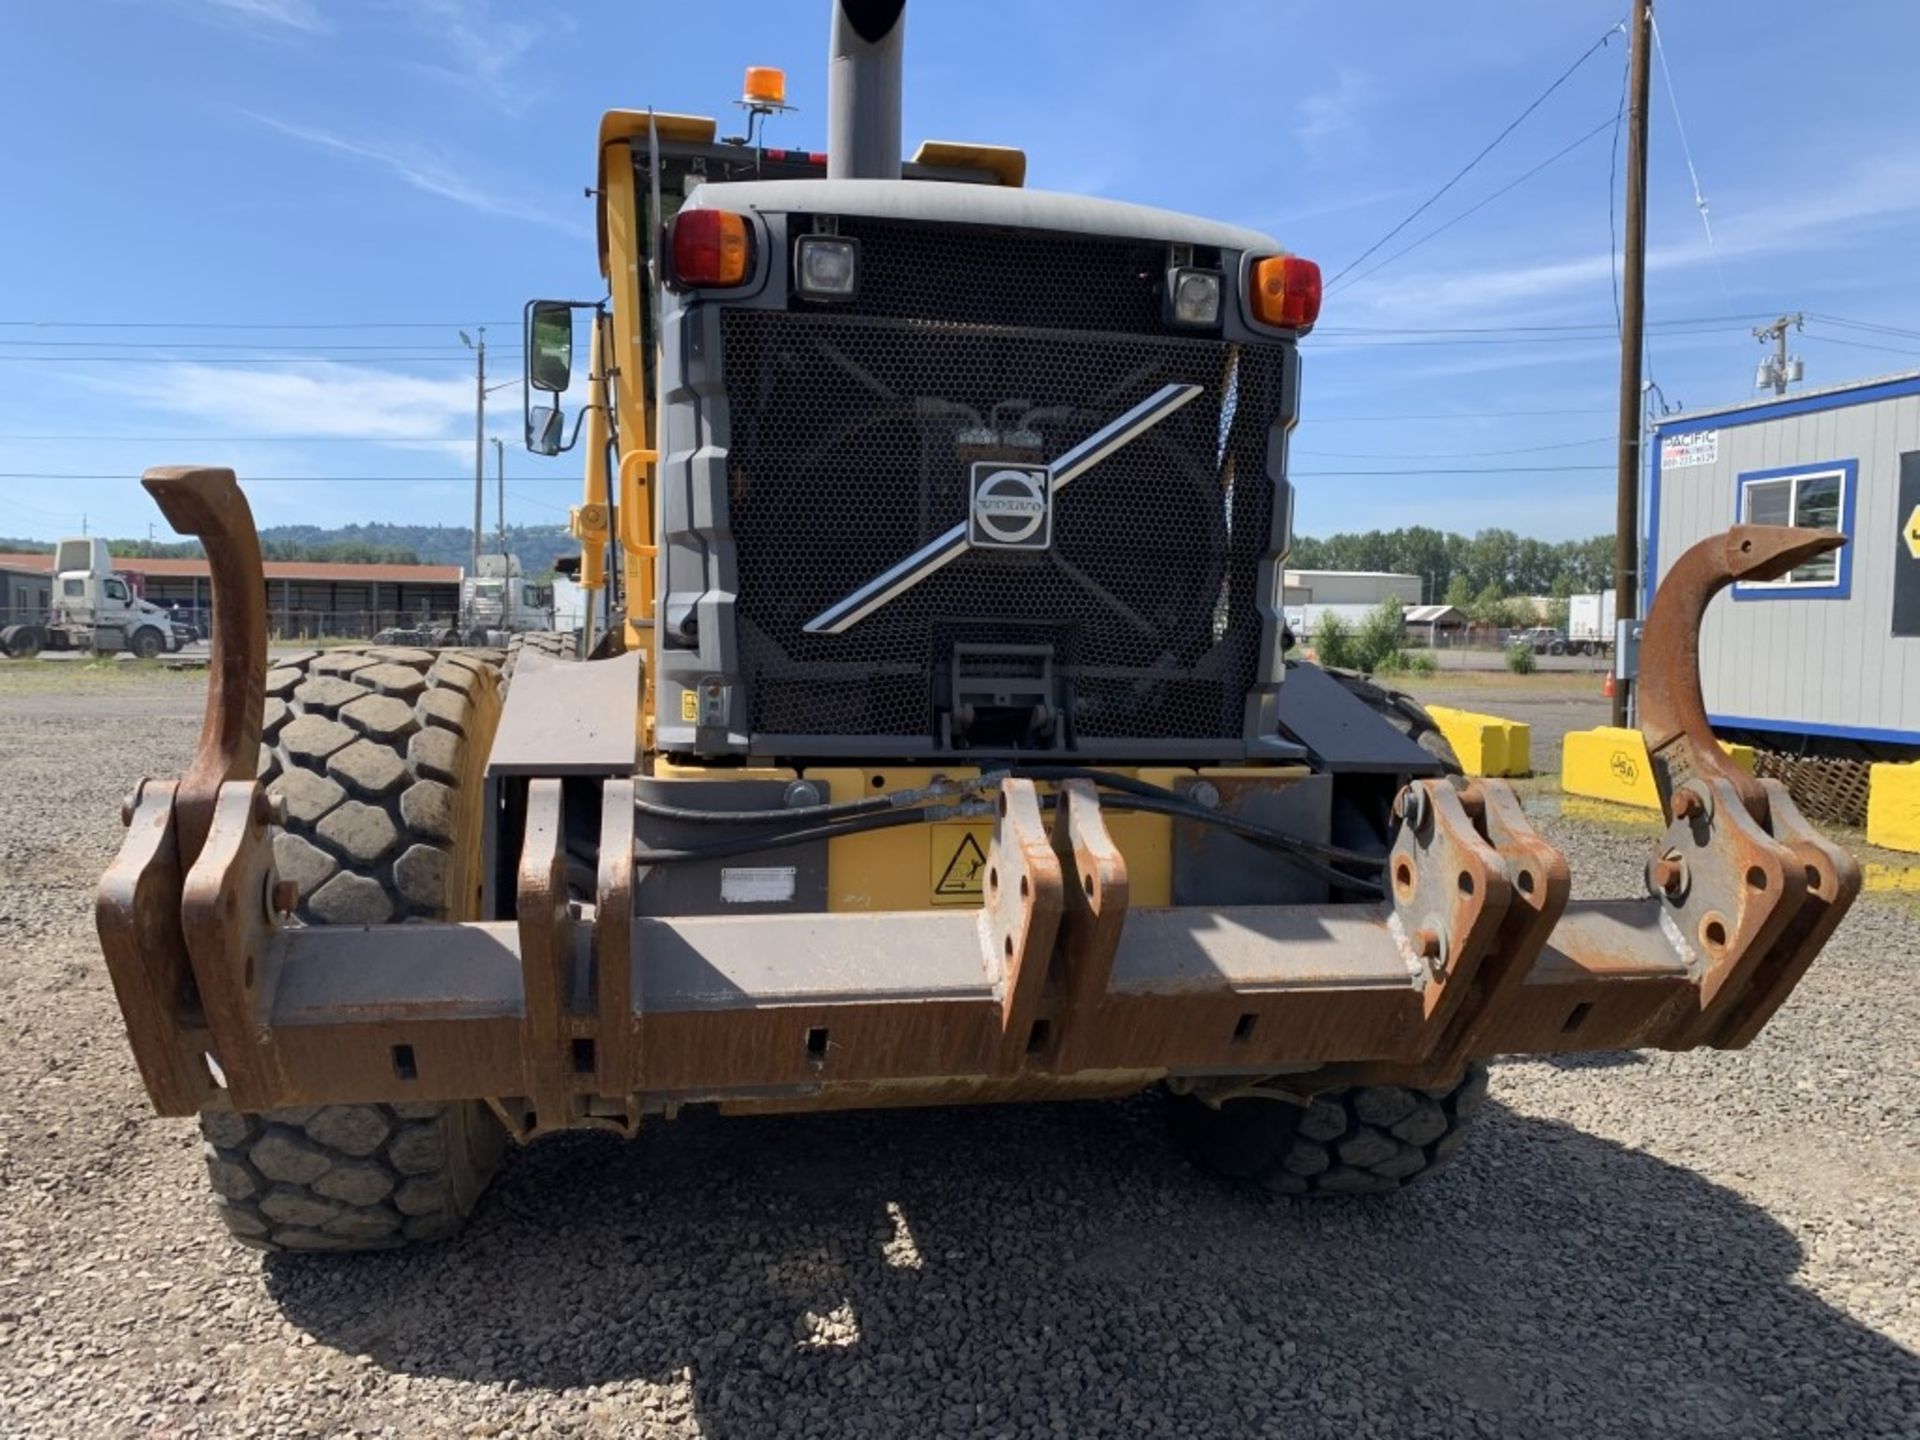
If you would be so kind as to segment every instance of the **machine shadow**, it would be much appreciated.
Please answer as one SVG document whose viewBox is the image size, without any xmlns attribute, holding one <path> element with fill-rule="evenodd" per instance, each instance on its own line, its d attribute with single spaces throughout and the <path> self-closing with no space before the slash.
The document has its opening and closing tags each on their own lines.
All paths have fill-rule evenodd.
<svg viewBox="0 0 1920 1440">
<path fill-rule="evenodd" d="M 1852 1413 L 1920 1424 L 1920 1358 L 1803 1291 L 1793 1280 L 1803 1252 L 1767 1213 L 1694 1173 L 1564 1126 L 1494 1107 L 1451 1171 L 1394 1198 L 1303 1205 L 1221 1188 L 1170 1153 L 1154 1098 L 1125 1102 L 660 1124 L 632 1145 L 570 1136 L 530 1148 L 505 1170 L 469 1233 L 449 1246 L 348 1260 L 277 1256 L 264 1267 L 270 1292 L 292 1324 L 400 1373 L 552 1387 L 689 1379 L 693 1416 L 707 1435 L 992 1433 L 1047 1415 L 1075 1434 L 1236 1434 L 1319 1425 L 1343 1413 L 1365 1434 L 1400 1416 L 1414 1432 L 1641 1434 L 1651 1413 L 1678 1434 L 1805 1435 Z M 669 1418 L 616 1390 L 612 1414 L 635 1428 Z"/>
</svg>

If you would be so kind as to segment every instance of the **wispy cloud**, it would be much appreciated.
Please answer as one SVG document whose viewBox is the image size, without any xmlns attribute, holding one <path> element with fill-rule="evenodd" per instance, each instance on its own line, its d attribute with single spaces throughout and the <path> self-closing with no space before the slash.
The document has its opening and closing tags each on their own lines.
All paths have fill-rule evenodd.
<svg viewBox="0 0 1920 1440">
<path fill-rule="evenodd" d="M 372 165 L 413 188 L 473 210 L 555 228 L 571 234 L 582 234 L 584 226 L 562 215 L 479 184 L 467 173 L 467 169 L 416 143 L 366 141 L 319 127 L 293 123 L 248 110 L 247 117 L 289 138 Z"/>
<path fill-rule="evenodd" d="M 531 98 L 529 54 L 546 33 L 546 25 L 522 11 L 511 17 L 498 13 L 490 0 L 405 0 L 402 11 L 413 25 L 438 45 L 442 59 L 418 62 L 418 68 L 468 88 L 479 90 L 491 103 L 511 113 L 519 112 Z"/>
<path fill-rule="evenodd" d="M 315 33 L 322 33 L 329 28 L 325 18 L 311 0 L 193 0 L 193 7 L 209 18 L 263 29 Z"/>
<path fill-rule="evenodd" d="M 1370 78 L 1358 70 L 1342 67 L 1337 71 L 1333 86 L 1307 94 L 1297 102 L 1296 108 L 1299 119 L 1294 130 L 1295 137 L 1314 160 L 1323 160 L 1355 148 L 1364 137 L 1363 111 L 1371 104 L 1375 89 Z"/>
<path fill-rule="evenodd" d="M 1821 189 L 1803 189 L 1791 205 L 1781 205 L 1778 189 L 1717 209 L 1716 243 L 1710 246 L 1702 232 L 1682 241 L 1648 247 L 1648 274 L 1679 272 L 1715 263 L 1785 256 L 1827 249 L 1860 239 L 1864 230 L 1878 222 L 1920 215 L 1920 162 L 1894 155 L 1857 169 Z M 1532 306 L 1607 285 L 1616 261 L 1606 251 L 1587 251 L 1530 265 L 1487 266 L 1406 275 L 1360 292 L 1374 311 L 1383 316 L 1402 311 L 1427 316 L 1468 311 L 1485 315 L 1507 306 Z"/>
<path fill-rule="evenodd" d="M 459 426 L 472 426 L 474 391 L 470 376 L 428 377 L 385 368 L 329 362 L 250 369 L 184 362 L 110 371 L 97 384 L 113 390 L 130 403 L 164 415 L 219 422 L 222 429 L 236 433 L 362 438 L 396 442 L 436 442 L 457 438 Z"/>
</svg>

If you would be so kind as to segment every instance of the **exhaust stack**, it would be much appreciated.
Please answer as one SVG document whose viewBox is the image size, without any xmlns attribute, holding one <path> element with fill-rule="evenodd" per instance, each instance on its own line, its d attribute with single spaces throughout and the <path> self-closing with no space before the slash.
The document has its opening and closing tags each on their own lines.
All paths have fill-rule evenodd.
<svg viewBox="0 0 1920 1440">
<path fill-rule="evenodd" d="M 835 0 L 829 66 L 828 175 L 832 179 L 859 178 L 900 179 L 901 171 L 902 66 L 905 0 Z"/>
</svg>

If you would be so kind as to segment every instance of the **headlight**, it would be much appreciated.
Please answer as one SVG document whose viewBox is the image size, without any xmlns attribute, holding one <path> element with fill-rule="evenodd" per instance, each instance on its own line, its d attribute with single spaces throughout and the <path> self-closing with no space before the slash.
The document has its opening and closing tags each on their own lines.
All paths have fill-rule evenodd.
<svg viewBox="0 0 1920 1440">
<path fill-rule="evenodd" d="M 857 294 L 859 242 L 850 238 L 817 234 L 801 236 L 797 241 L 794 274 L 794 289 L 805 298 L 821 301 L 849 301 Z"/>
<path fill-rule="evenodd" d="M 1186 267 L 1174 267 L 1167 272 L 1165 317 L 1169 323 L 1189 328 L 1210 328 L 1218 325 L 1221 311 L 1222 279 L 1220 272 Z"/>
</svg>

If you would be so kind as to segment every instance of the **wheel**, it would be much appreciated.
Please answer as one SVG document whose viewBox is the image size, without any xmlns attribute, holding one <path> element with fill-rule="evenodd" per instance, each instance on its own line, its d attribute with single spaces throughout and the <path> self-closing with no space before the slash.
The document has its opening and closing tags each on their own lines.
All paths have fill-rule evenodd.
<svg viewBox="0 0 1920 1440">
<path fill-rule="evenodd" d="M 1463 1144 L 1488 1091 L 1486 1063 L 1474 1061 L 1457 1084 L 1437 1091 L 1394 1086 L 1357 1087 L 1320 1093 L 1306 1107 L 1281 1098 L 1254 1096 L 1227 1100 L 1216 1109 L 1193 1095 L 1170 1096 L 1169 1120 L 1176 1141 L 1200 1165 L 1234 1181 L 1258 1185 L 1272 1192 L 1291 1195 L 1374 1194 L 1396 1190 L 1439 1170 Z"/>
<path fill-rule="evenodd" d="M 520 655 L 530 650 L 561 660 L 573 660 L 578 658 L 579 632 L 523 632 L 512 636 L 508 644 L 504 673 L 510 679 L 516 668 Z"/>
<path fill-rule="evenodd" d="M 287 826 L 273 838 L 277 874 L 298 888 L 297 917 L 307 925 L 359 925 L 475 917 L 480 893 L 481 773 L 500 714 L 500 680 L 491 658 L 378 647 L 324 652 L 268 671 L 260 775 L 287 805 Z M 278 1110 L 259 1115 L 209 1111 L 200 1118 L 215 1204 L 235 1238 L 260 1250 L 373 1249 L 450 1236 L 463 1225 L 504 1151 L 505 1133 L 487 1106 L 478 1100 L 445 1104 L 364 1104 Z"/>
<path fill-rule="evenodd" d="M 1566 643 L 1557 640 L 1549 643 L 1547 649 L 1547 654 L 1555 656 L 1560 656 L 1566 654 L 1567 650 Z"/>
<path fill-rule="evenodd" d="M 151 660 L 157 657 L 165 647 L 165 639 L 158 630 L 144 626 L 134 632 L 130 640 L 129 648 L 136 657 L 142 660 Z"/>
<path fill-rule="evenodd" d="M 12 659 L 31 659 L 38 655 L 43 647 L 43 636 L 38 626 L 31 624 L 18 624 L 0 631 L 0 650 Z"/>
<path fill-rule="evenodd" d="M 1440 762 L 1447 774 L 1458 775 L 1463 773 L 1456 754 L 1425 707 L 1406 693 L 1381 684 L 1369 676 L 1353 671 L 1323 667 L 1327 674 L 1386 721 Z"/>
</svg>

